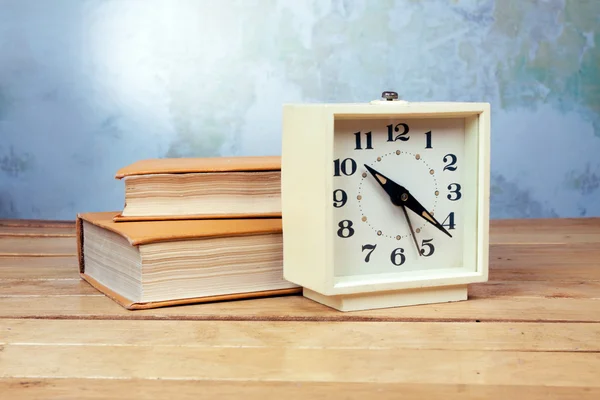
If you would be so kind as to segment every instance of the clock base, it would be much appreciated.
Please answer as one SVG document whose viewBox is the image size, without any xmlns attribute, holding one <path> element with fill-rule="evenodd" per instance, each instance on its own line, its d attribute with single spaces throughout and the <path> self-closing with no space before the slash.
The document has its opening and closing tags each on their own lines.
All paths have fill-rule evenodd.
<svg viewBox="0 0 600 400">
<path fill-rule="evenodd" d="M 467 285 L 455 285 L 457 286 L 437 287 L 393 291 L 330 296 L 326 296 L 306 288 L 303 289 L 303 296 L 317 302 L 338 310 L 343 312 L 406 306 L 461 301 L 467 299 Z"/>
</svg>

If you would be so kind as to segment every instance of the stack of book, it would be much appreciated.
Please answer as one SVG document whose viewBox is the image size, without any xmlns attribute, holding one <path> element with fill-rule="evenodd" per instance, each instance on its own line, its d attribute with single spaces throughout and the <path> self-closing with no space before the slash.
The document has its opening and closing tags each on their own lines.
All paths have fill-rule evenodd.
<svg viewBox="0 0 600 400">
<path fill-rule="evenodd" d="M 283 246 L 281 212 L 281 170 L 280 157 L 259 157 L 176 158 L 141 160 L 117 171 L 116 178 L 125 181 L 125 207 L 118 211 L 81 213 L 77 215 L 77 235 L 80 273 L 83 279 L 127 309 L 139 309 L 214 301 L 301 293 L 301 288 L 283 279 Z"/>
</svg>

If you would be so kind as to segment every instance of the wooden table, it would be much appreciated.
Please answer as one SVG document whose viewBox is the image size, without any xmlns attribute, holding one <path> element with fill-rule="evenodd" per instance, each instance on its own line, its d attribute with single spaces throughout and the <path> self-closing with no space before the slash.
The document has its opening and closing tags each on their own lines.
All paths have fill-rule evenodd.
<svg viewBox="0 0 600 400">
<path fill-rule="evenodd" d="M 173 398 L 196 399 L 226 396 L 241 399 L 267 398 L 306 399 L 361 398 L 530 399 L 555 398 L 600 399 L 600 218 L 551 220 L 500 220 L 491 222 L 490 283 L 470 285 L 470 300 L 463 302 L 350 313 L 341 313 L 297 296 L 186 306 L 131 312 L 122 308 L 79 279 L 76 263 L 74 225 L 70 223 L 23 221 L 0 221 L 0 399 L 36 398 L 86 399 L 95 398 Z"/>
</svg>

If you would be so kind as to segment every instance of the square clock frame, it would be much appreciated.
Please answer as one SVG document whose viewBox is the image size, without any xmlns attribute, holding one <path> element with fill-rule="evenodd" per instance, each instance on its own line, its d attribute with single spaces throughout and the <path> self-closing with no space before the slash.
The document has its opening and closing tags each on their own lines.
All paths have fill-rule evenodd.
<svg viewBox="0 0 600 400">
<path fill-rule="evenodd" d="M 303 287 L 303 296 L 341 311 L 348 311 L 467 300 L 467 284 L 488 281 L 489 220 L 490 108 L 488 103 L 433 102 L 413 103 L 392 98 L 359 104 L 286 104 L 283 108 L 282 171 L 283 265 L 284 278 Z"/>
</svg>

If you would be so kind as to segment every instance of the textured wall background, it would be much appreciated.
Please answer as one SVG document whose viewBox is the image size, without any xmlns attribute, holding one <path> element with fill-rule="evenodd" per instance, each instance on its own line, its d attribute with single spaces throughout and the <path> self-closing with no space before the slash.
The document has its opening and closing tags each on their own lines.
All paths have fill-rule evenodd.
<svg viewBox="0 0 600 400">
<path fill-rule="evenodd" d="M 73 219 L 77 212 L 122 208 L 123 184 L 112 177 L 117 169 L 140 158 L 221 155 L 280 155 L 281 104 L 285 102 L 370 101 L 386 89 L 398 90 L 407 101 L 488 101 L 492 103 L 492 217 L 558 217 L 600 215 L 600 1 L 596 0 L 330 0 L 128 0 L 0 0 L 0 218 Z"/>
</svg>

